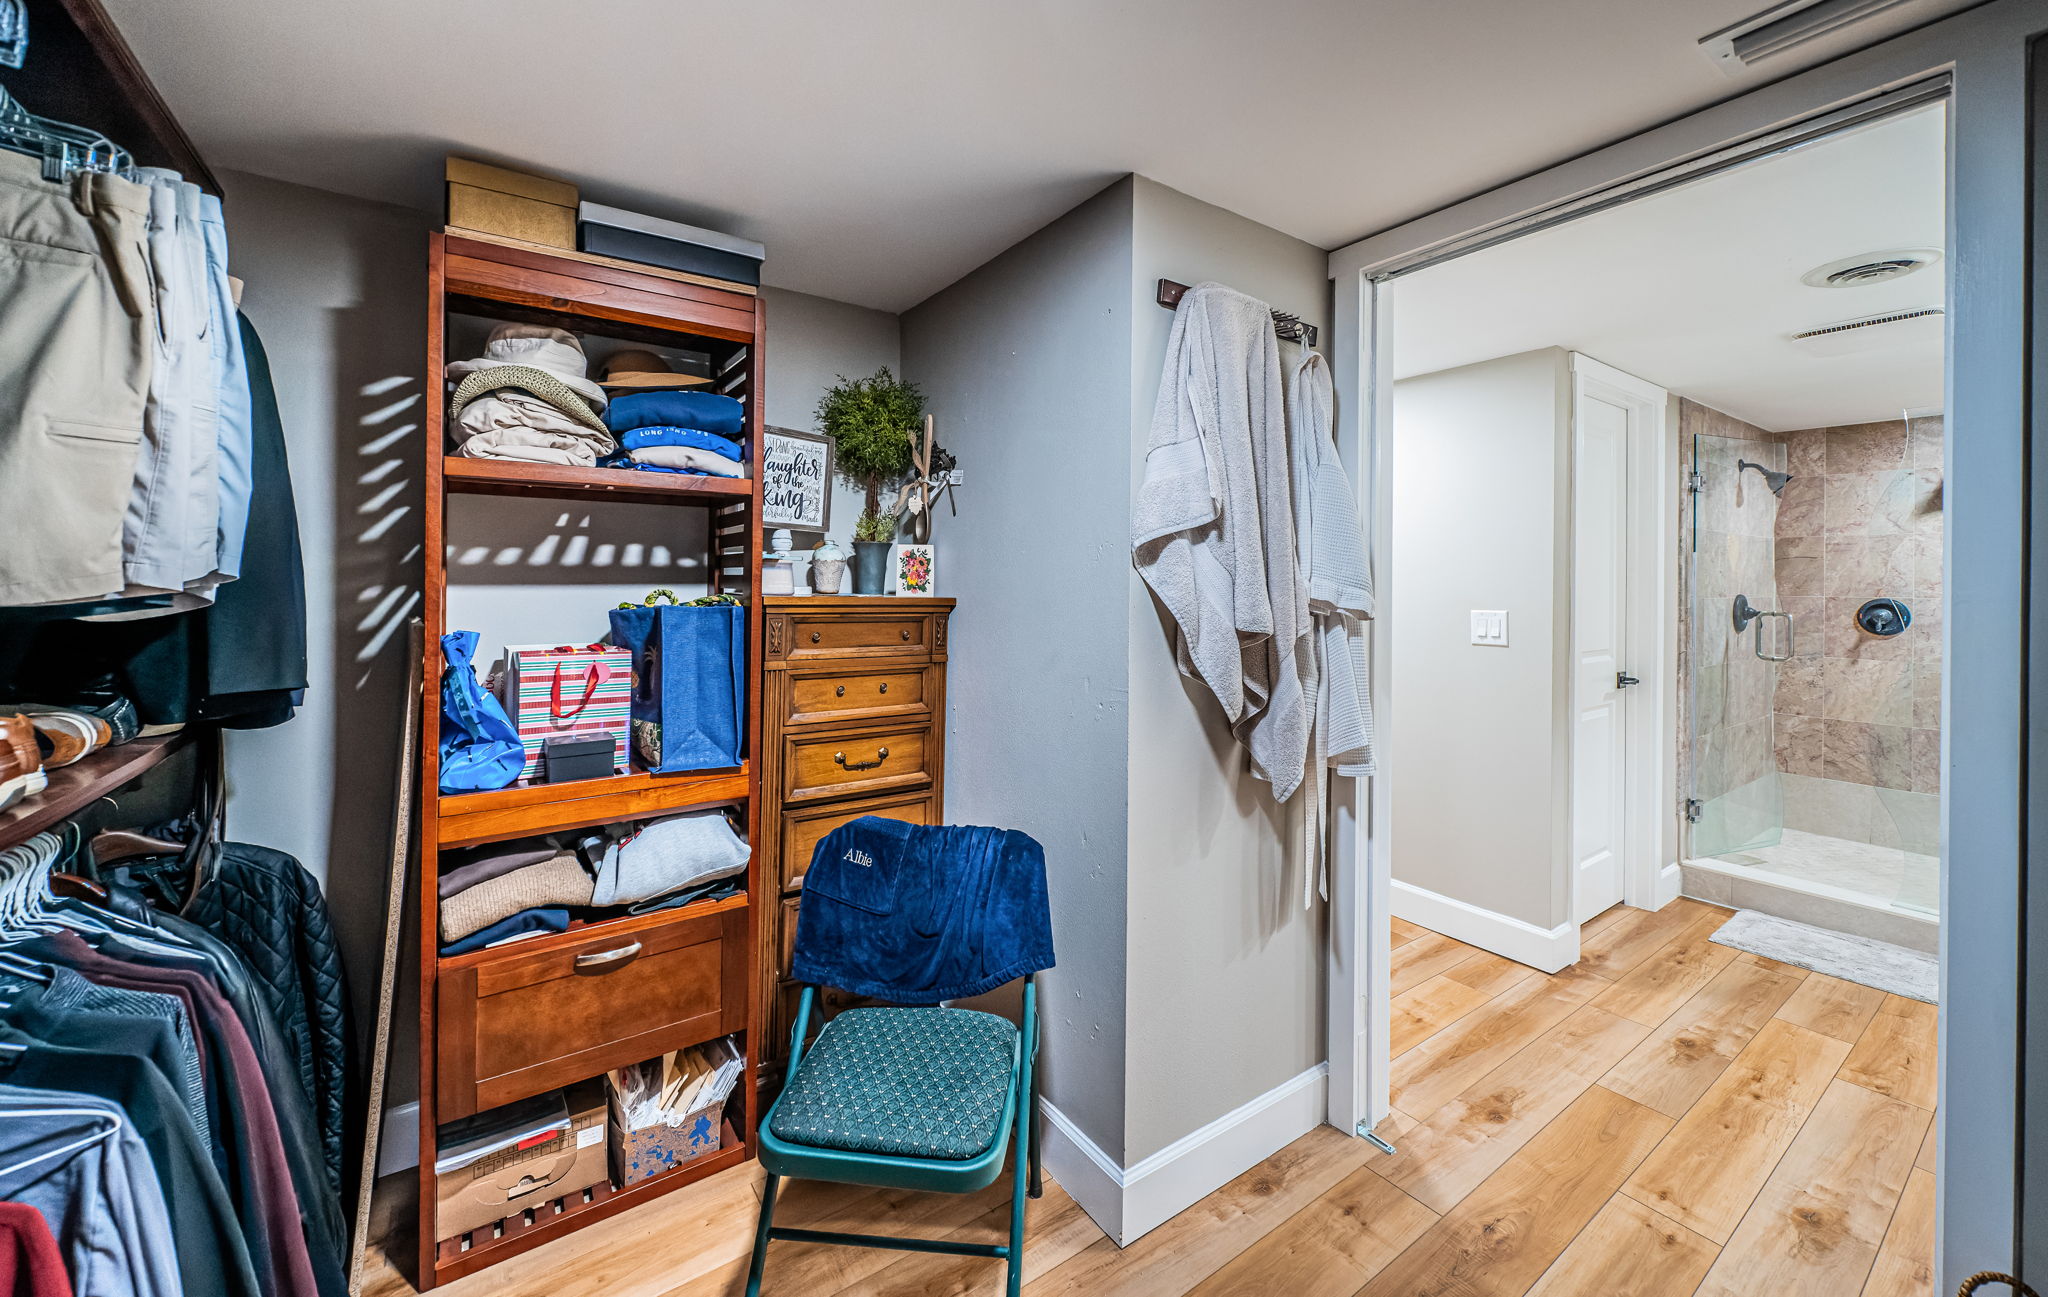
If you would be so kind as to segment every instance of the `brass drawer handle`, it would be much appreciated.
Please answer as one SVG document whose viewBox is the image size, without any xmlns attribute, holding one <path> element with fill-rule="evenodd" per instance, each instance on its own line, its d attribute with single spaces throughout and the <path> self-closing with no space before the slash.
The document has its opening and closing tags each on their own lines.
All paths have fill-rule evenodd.
<svg viewBox="0 0 2048 1297">
<path fill-rule="evenodd" d="M 835 754 L 835 762 L 844 769 L 850 771 L 866 770 L 880 766 L 889 755 L 887 747 L 880 747 L 874 760 L 849 763 L 843 751 Z"/>
<path fill-rule="evenodd" d="M 608 966 L 631 958 L 639 953 L 643 948 L 641 942 L 635 941 L 626 945 L 605 951 L 585 953 L 575 956 L 574 967 L 580 969 Z"/>
<path fill-rule="evenodd" d="M 910 628 L 905 627 L 900 630 L 900 636 L 903 641 L 909 641 L 912 637 L 912 632 Z"/>
<path fill-rule="evenodd" d="M 845 694 L 845 687 L 843 684 L 835 687 L 835 697 L 843 697 Z"/>
<path fill-rule="evenodd" d="M 822 637 L 821 632 L 813 630 L 810 634 L 810 641 L 814 644 L 821 642 Z"/>
<path fill-rule="evenodd" d="M 878 691 L 881 694 L 886 695 L 888 688 L 888 683 L 885 681 L 879 684 Z"/>
</svg>

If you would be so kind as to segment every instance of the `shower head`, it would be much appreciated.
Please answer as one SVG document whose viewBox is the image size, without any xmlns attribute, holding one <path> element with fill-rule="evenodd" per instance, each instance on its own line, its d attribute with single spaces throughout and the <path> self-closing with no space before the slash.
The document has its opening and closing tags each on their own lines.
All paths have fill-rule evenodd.
<svg viewBox="0 0 2048 1297">
<path fill-rule="evenodd" d="M 1738 475 L 1742 470 L 1754 469 L 1763 476 L 1769 488 L 1774 495 L 1781 495 L 1786 484 L 1794 477 L 1788 472 L 1776 471 L 1761 464 L 1739 459 L 1738 464 Z"/>
</svg>

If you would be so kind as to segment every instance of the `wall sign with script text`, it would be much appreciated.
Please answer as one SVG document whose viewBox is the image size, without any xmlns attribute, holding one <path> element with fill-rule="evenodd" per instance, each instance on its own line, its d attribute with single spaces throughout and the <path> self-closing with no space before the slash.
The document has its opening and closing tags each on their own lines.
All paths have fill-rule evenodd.
<svg viewBox="0 0 2048 1297">
<path fill-rule="evenodd" d="M 822 532 L 828 529 L 834 444 L 830 437 L 784 429 L 766 427 L 759 461 L 763 495 L 762 522 L 766 528 L 788 528 Z"/>
</svg>

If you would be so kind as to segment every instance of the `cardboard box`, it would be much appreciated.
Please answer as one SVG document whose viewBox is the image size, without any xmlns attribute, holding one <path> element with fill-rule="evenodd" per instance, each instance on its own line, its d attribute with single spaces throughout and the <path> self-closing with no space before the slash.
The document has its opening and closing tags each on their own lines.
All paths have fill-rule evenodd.
<svg viewBox="0 0 2048 1297">
<path fill-rule="evenodd" d="M 615 1181 L 623 1187 L 677 1167 L 721 1149 L 723 1132 L 723 1100 L 694 1113 L 677 1126 L 657 1123 L 640 1130 L 628 1129 L 615 1103 L 610 1127 L 612 1148 L 611 1159 Z"/>
<path fill-rule="evenodd" d="M 579 193 L 575 185 L 563 181 L 451 156 L 446 159 L 447 226 L 573 251 L 577 245 L 576 217 Z"/>
<path fill-rule="evenodd" d="M 570 1126 L 520 1138 L 518 1123 L 509 1128 L 514 1138 L 489 1148 L 471 1162 L 437 1175 L 436 1235 L 443 1240 L 489 1226 L 502 1219 L 604 1182 L 607 1177 L 607 1107 L 603 1082 L 591 1079 L 556 1094 L 563 1102 Z"/>
</svg>

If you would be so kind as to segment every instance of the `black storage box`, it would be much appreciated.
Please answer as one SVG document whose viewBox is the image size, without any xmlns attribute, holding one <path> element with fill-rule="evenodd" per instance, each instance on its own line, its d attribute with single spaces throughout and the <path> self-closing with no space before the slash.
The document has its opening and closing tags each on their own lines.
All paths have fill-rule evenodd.
<svg viewBox="0 0 2048 1297">
<path fill-rule="evenodd" d="M 542 782 L 558 783 L 611 777 L 616 747 L 615 739 L 610 734 L 591 737 L 554 737 L 543 740 Z"/>
<path fill-rule="evenodd" d="M 734 236 L 584 201 L 578 206 L 577 247 L 581 251 L 753 286 L 760 285 L 760 267 L 766 253 L 762 245 Z"/>
</svg>

